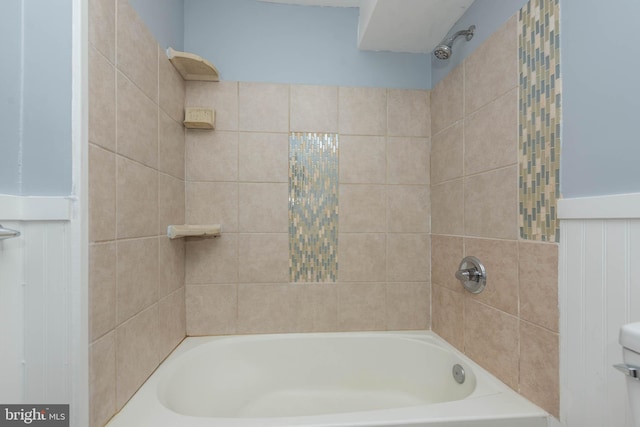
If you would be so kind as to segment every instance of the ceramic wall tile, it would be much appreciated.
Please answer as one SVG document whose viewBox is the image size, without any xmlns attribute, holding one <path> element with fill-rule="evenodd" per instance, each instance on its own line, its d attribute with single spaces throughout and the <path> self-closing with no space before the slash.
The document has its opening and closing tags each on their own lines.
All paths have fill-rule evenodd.
<svg viewBox="0 0 640 427">
<path fill-rule="evenodd" d="M 116 411 L 116 354 L 115 333 L 111 332 L 100 339 L 92 343 L 89 347 L 89 415 L 91 427 L 103 427 Z"/>
<path fill-rule="evenodd" d="M 116 54 L 118 68 L 142 90 L 155 104 L 158 100 L 158 46 L 153 36 L 131 5 L 128 0 L 117 0 L 117 47 Z"/>
<path fill-rule="evenodd" d="M 464 159 L 463 155 L 464 145 L 464 123 L 461 120 L 435 135 L 432 139 L 431 162 L 431 183 L 436 184 L 462 177 L 464 173 L 463 164 Z"/>
<path fill-rule="evenodd" d="M 89 237 L 92 242 L 111 240 L 115 239 L 116 231 L 116 155 L 90 143 L 89 148 L 89 168 L 91 172 L 89 176 Z"/>
<path fill-rule="evenodd" d="M 292 332 L 302 332 L 310 330 L 313 324 L 313 317 L 311 308 L 313 301 L 309 294 L 297 285 L 283 284 L 239 284 L 238 289 L 238 333 L 269 333 Z"/>
<path fill-rule="evenodd" d="M 284 183 L 288 182 L 289 141 L 288 134 L 273 133 L 241 132 L 239 135 L 239 181 L 244 182 L 277 182 Z"/>
<path fill-rule="evenodd" d="M 431 318 L 430 307 L 430 288 L 428 283 L 418 283 L 390 283 L 386 285 L 386 328 L 389 330 L 425 330 L 430 329 L 430 322 Z"/>
<path fill-rule="evenodd" d="M 435 235 L 431 235 L 431 262 L 432 266 L 431 275 L 431 280 L 433 284 L 447 288 L 451 290 L 460 291 L 463 289 L 459 281 L 455 278 L 455 274 L 464 256 L 464 245 L 462 237 Z"/>
<path fill-rule="evenodd" d="M 524 396 L 550 413 L 559 419 L 560 406 L 559 365 L 559 338 L 558 334 L 525 322 L 520 322 L 521 348 L 520 371 L 520 393 Z"/>
<path fill-rule="evenodd" d="M 512 89 L 518 85 L 518 76 L 517 59 L 518 55 L 517 36 L 517 18 L 515 14 L 507 22 L 495 32 L 465 60 L 464 86 L 465 94 L 465 114 L 470 114 Z"/>
<path fill-rule="evenodd" d="M 281 183 L 239 183 L 239 232 L 287 232 L 289 228 L 288 219 L 288 188 L 287 184 Z"/>
<path fill-rule="evenodd" d="M 466 118 L 464 126 L 465 133 L 464 138 L 464 171 L 468 175 L 516 164 L 517 160 L 517 89 L 512 89 Z"/>
<path fill-rule="evenodd" d="M 343 282 L 384 282 L 386 279 L 386 235 L 382 233 L 340 233 L 339 237 L 338 272 L 338 281 Z"/>
<path fill-rule="evenodd" d="M 158 302 L 159 324 L 159 358 L 163 359 L 170 354 L 181 341 L 185 338 L 186 323 L 185 290 L 183 286 L 162 299 Z"/>
<path fill-rule="evenodd" d="M 464 210 L 465 232 L 468 236 L 487 237 L 505 239 L 517 239 L 518 233 L 517 167 L 513 166 L 472 176 L 465 179 L 464 194 Z"/>
<path fill-rule="evenodd" d="M 121 409 L 154 370 L 160 361 L 159 342 L 159 314 L 157 305 L 153 305 L 121 325 L 116 330 L 116 354 L 117 378 L 116 396 L 117 410 Z"/>
<path fill-rule="evenodd" d="M 187 179 L 193 181 L 237 181 L 238 177 L 238 133 L 225 131 L 193 130 L 187 130 L 186 135 L 187 159 L 186 167 L 187 173 Z"/>
<path fill-rule="evenodd" d="M 117 80 L 117 152 L 122 155 L 153 168 L 157 168 L 158 150 L 158 106 L 150 99 L 122 73 L 118 73 Z"/>
<path fill-rule="evenodd" d="M 152 169 L 122 157 L 117 156 L 117 185 L 116 190 L 117 210 L 116 214 L 117 228 L 117 238 L 130 238 L 157 235 L 158 225 L 158 173 Z"/>
<path fill-rule="evenodd" d="M 428 233 L 430 230 L 430 195 L 428 186 L 407 186 L 395 185 L 393 186 L 388 186 L 387 195 L 387 231 L 391 232 L 406 233 Z"/>
<path fill-rule="evenodd" d="M 289 243 L 288 234 L 284 233 L 253 233 L 239 235 L 238 245 L 239 283 L 285 283 L 289 281 Z"/>
<path fill-rule="evenodd" d="M 444 129 L 450 126 L 464 117 L 464 66 L 460 65 L 453 70 L 432 89 L 431 94 L 431 110 L 432 134 L 435 135 Z"/>
<path fill-rule="evenodd" d="M 408 233 L 391 233 L 387 235 L 387 280 L 391 282 L 403 282 L 414 281 L 421 282 L 428 281 L 430 274 L 430 237 L 428 234 Z"/>
<path fill-rule="evenodd" d="M 158 170 L 183 180 L 185 179 L 185 135 L 184 128 L 182 124 L 171 119 L 164 111 L 160 111 L 159 116 L 159 136 L 158 159 Z"/>
<path fill-rule="evenodd" d="M 412 90 L 388 89 L 387 123 L 388 129 L 387 134 L 391 136 L 407 136 L 426 137 L 430 136 L 431 115 L 430 108 L 430 96 L 429 91 L 423 90 Z"/>
<path fill-rule="evenodd" d="M 89 105 L 88 109 L 89 123 L 89 141 L 112 151 L 116 151 L 116 71 L 115 66 L 111 63 L 99 52 L 93 47 L 89 47 Z"/>
<path fill-rule="evenodd" d="M 188 224 L 221 224 L 225 232 L 237 232 L 238 228 L 238 184 L 234 182 L 186 182 L 186 216 Z"/>
<path fill-rule="evenodd" d="M 430 138 L 402 137 L 389 137 L 387 140 L 387 184 L 424 185 L 429 184 L 430 180 Z"/>
<path fill-rule="evenodd" d="M 158 301 L 158 237 L 144 239 L 124 240 L 117 242 L 117 278 L 116 309 L 118 325 Z"/>
<path fill-rule="evenodd" d="M 559 331 L 558 282 L 558 245 L 551 243 L 541 243 L 520 241 L 519 246 L 520 255 L 519 259 L 520 313 L 522 318 L 530 322 L 555 332 Z"/>
<path fill-rule="evenodd" d="M 382 184 L 386 183 L 385 138 L 381 137 L 346 136 L 340 135 L 339 179 L 341 183 Z"/>
<path fill-rule="evenodd" d="M 465 208 L 464 203 L 463 180 L 460 179 L 436 185 L 431 186 L 431 227 L 432 233 L 437 234 L 464 235 Z"/>
<path fill-rule="evenodd" d="M 339 133 L 342 135 L 375 135 L 382 136 L 386 134 L 387 120 L 387 89 L 359 87 L 339 87 Z"/>
<path fill-rule="evenodd" d="M 382 185 L 360 185 L 340 184 L 339 204 L 340 212 L 339 225 L 342 232 L 386 232 L 386 186 Z"/>
<path fill-rule="evenodd" d="M 434 332 L 461 351 L 465 351 L 464 303 L 464 296 L 461 291 L 454 291 L 435 284 L 432 288 L 432 328 Z"/>
<path fill-rule="evenodd" d="M 171 293 L 184 286 L 185 282 L 185 244 L 184 239 L 177 239 L 171 240 L 162 236 L 158 239 L 159 249 L 159 270 L 158 297 L 163 298 Z"/>
<path fill-rule="evenodd" d="M 116 324 L 116 245 L 113 241 L 108 243 L 96 244 L 90 245 L 89 250 L 89 287 L 90 315 L 89 328 L 90 340 L 94 340 L 115 328 Z"/>
<path fill-rule="evenodd" d="M 219 131 L 238 131 L 238 83 L 231 81 L 210 82 L 198 81 L 186 81 L 185 107 L 201 107 L 214 109 L 216 114 L 215 121 L 215 128 Z"/>
<path fill-rule="evenodd" d="M 467 296 L 515 316 L 519 315 L 518 268 L 518 242 L 514 241 L 464 238 L 465 256 L 474 256 L 482 262 L 486 269 L 488 279 L 488 285 L 481 294 Z"/>
<path fill-rule="evenodd" d="M 262 83 L 249 83 L 241 82 L 239 85 L 239 130 L 244 131 L 271 132 L 283 132 L 285 133 L 289 131 L 289 86 L 284 84 Z"/>
<path fill-rule="evenodd" d="M 158 235 L 166 235 L 168 226 L 171 225 L 179 225 L 185 223 L 185 188 L 184 181 L 161 173 L 158 177 Z"/>
<path fill-rule="evenodd" d="M 340 330 L 347 331 L 382 330 L 386 329 L 386 286 L 382 283 L 351 283 L 347 284 L 341 284 L 338 288 L 338 326 Z"/>
<path fill-rule="evenodd" d="M 238 305 L 236 284 L 211 284 L 209 285 L 187 285 L 186 292 L 187 332 L 188 336 L 213 335 L 220 335 L 235 334 L 237 330 Z"/>
<path fill-rule="evenodd" d="M 221 237 L 214 239 L 207 239 L 190 241 L 187 243 L 186 266 L 185 276 L 187 284 L 237 283 L 238 279 L 238 235 L 234 233 L 222 233 Z"/>
<path fill-rule="evenodd" d="M 471 358 L 512 388 L 517 390 L 519 378 L 519 339 L 518 318 L 467 298 L 464 303 L 465 353 Z"/>
<path fill-rule="evenodd" d="M 89 21 L 88 28 L 90 44 L 100 51 L 111 63 L 115 63 L 116 25 L 116 4 L 117 0 L 92 0 L 88 2 L 88 17 Z"/>
<path fill-rule="evenodd" d="M 321 86 L 291 85 L 291 131 L 296 132 L 305 132 L 334 133 L 338 132 L 338 88 L 334 86 Z"/>
<path fill-rule="evenodd" d="M 185 97 L 185 82 L 180 74 L 169 60 L 164 49 L 158 46 L 158 65 L 159 87 L 159 97 L 158 104 L 161 109 L 177 122 L 182 122 L 184 119 Z"/>
</svg>

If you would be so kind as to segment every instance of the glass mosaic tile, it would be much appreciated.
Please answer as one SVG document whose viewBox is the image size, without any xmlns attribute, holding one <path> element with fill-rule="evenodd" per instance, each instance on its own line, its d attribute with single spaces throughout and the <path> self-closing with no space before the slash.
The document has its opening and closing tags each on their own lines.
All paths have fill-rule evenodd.
<svg viewBox="0 0 640 427">
<path fill-rule="evenodd" d="M 559 189 L 561 102 L 561 86 L 559 40 L 560 31 L 559 0 L 531 0 L 520 10 L 518 30 L 518 51 L 520 80 L 519 107 L 519 145 L 520 167 L 519 194 L 520 234 L 523 239 L 555 242 L 559 241 L 559 222 L 556 216 L 557 201 L 560 196 Z"/>
<path fill-rule="evenodd" d="M 339 187 L 338 172 L 338 135 L 317 133 L 291 133 L 289 140 L 289 269 L 291 282 L 333 282 L 337 281 L 338 263 L 338 191 Z"/>
</svg>

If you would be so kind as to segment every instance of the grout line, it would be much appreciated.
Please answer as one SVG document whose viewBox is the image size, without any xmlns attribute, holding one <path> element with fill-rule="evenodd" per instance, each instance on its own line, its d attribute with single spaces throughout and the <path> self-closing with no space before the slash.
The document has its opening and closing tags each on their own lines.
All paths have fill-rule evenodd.
<svg viewBox="0 0 640 427">
<path fill-rule="evenodd" d="M 118 82 L 121 77 L 118 68 L 118 50 L 119 42 L 118 38 L 119 12 L 119 4 L 117 0 L 110 0 L 115 3 L 114 8 L 114 18 L 115 24 L 114 39 L 114 91 L 115 113 L 114 121 L 115 127 L 114 131 L 115 141 L 115 180 L 114 184 L 115 190 L 115 253 L 115 268 L 117 273 L 119 269 L 118 255 L 119 253 L 118 234 L 118 182 L 119 178 L 118 167 L 119 162 L 118 155 L 118 147 L 119 143 L 118 132 Z M 114 356 L 115 362 L 114 378 L 113 378 L 116 388 L 113 393 L 113 397 L 116 407 L 116 411 L 110 414 L 111 417 L 118 409 L 118 396 L 117 389 L 119 368 L 116 356 L 119 352 L 119 343 L 117 330 L 125 322 L 118 322 L 120 310 L 118 300 L 118 291 L 121 285 L 116 273 L 115 282 L 115 315 L 113 333 Z"/>
</svg>

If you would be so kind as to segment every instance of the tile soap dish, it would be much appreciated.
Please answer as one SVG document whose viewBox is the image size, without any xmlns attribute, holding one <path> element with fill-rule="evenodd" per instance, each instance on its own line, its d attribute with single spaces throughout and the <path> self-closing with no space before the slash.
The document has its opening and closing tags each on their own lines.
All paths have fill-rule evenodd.
<svg viewBox="0 0 640 427">
<path fill-rule="evenodd" d="M 210 224 L 208 225 L 168 225 L 167 234 L 170 239 L 175 239 L 179 238 L 192 237 L 211 238 L 220 236 L 221 232 L 221 224 Z"/>
<path fill-rule="evenodd" d="M 215 110 L 206 108 L 195 107 L 189 107 L 185 109 L 185 119 L 183 122 L 184 126 L 189 129 L 215 129 Z"/>
<path fill-rule="evenodd" d="M 205 59 L 195 54 L 177 51 L 169 47 L 166 52 L 170 61 L 180 73 L 185 81 L 219 81 L 219 73 L 215 66 Z"/>
</svg>

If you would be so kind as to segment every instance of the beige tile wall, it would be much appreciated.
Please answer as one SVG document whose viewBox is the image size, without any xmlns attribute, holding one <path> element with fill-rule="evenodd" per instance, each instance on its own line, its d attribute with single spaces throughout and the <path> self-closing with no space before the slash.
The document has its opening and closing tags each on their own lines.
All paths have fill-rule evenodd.
<svg viewBox="0 0 640 427">
<path fill-rule="evenodd" d="M 185 335 L 358 330 L 433 329 L 516 390 L 554 414 L 558 414 L 557 246 L 517 240 L 517 127 L 516 20 L 512 19 L 431 91 L 227 82 L 191 82 L 184 84 L 126 0 L 90 0 L 90 301 L 91 426 L 101 426 L 120 409 L 160 362 Z M 288 284 L 288 133 L 293 131 L 336 132 L 340 135 L 340 203 L 339 276 L 336 284 Z M 475 255 L 486 263 L 490 282 L 485 292 L 476 296 L 464 293 L 452 275 L 464 255 Z M 163 236 L 168 223 L 223 223 L 223 235 L 219 239 L 172 243 Z M 216 108 L 216 131 L 183 131 L 181 121 L 184 105 Z"/>
<path fill-rule="evenodd" d="M 216 108 L 216 131 L 188 130 L 186 136 L 186 218 L 189 223 L 222 223 L 223 234 L 220 239 L 187 242 L 186 293 L 187 331 L 189 335 L 354 330 L 427 329 L 430 321 L 430 205 L 429 201 L 430 101 L 429 91 L 233 82 L 224 81 L 217 83 L 187 82 L 186 105 Z M 339 133 L 339 282 L 320 284 L 289 283 L 288 208 L 288 135 L 293 131 Z"/>
<path fill-rule="evenodd" d="M 517 38 L 515 15 L 509 21 L 432 90 L 431 210 L 432 214 L 432 329 L 507 384 L 558 417 L 558 341 L 557 273 L 558 253 L 557 245 L 519 240 L 518 217 Z M 486 265 L 488 281 L 485 291 L 477 296 L 464 292 L 454 275 L 460 261 L 466 254 L 478 257 Z"/>
<path fill-rule="evenodd" d="M 166 225 L 184 223 L 185 207 L 184 129 L 181 123 L 185 96 L 184 82 L 126 0 L 90 0 L 89 96 L 90 294 L 90 404 L 91 426 L 103 426 L 114 413 L 120 409 L 166 356 L 185 337 L 186 325 L 184 275 L 185 243 L 166 239 Z"/>
</svg>

